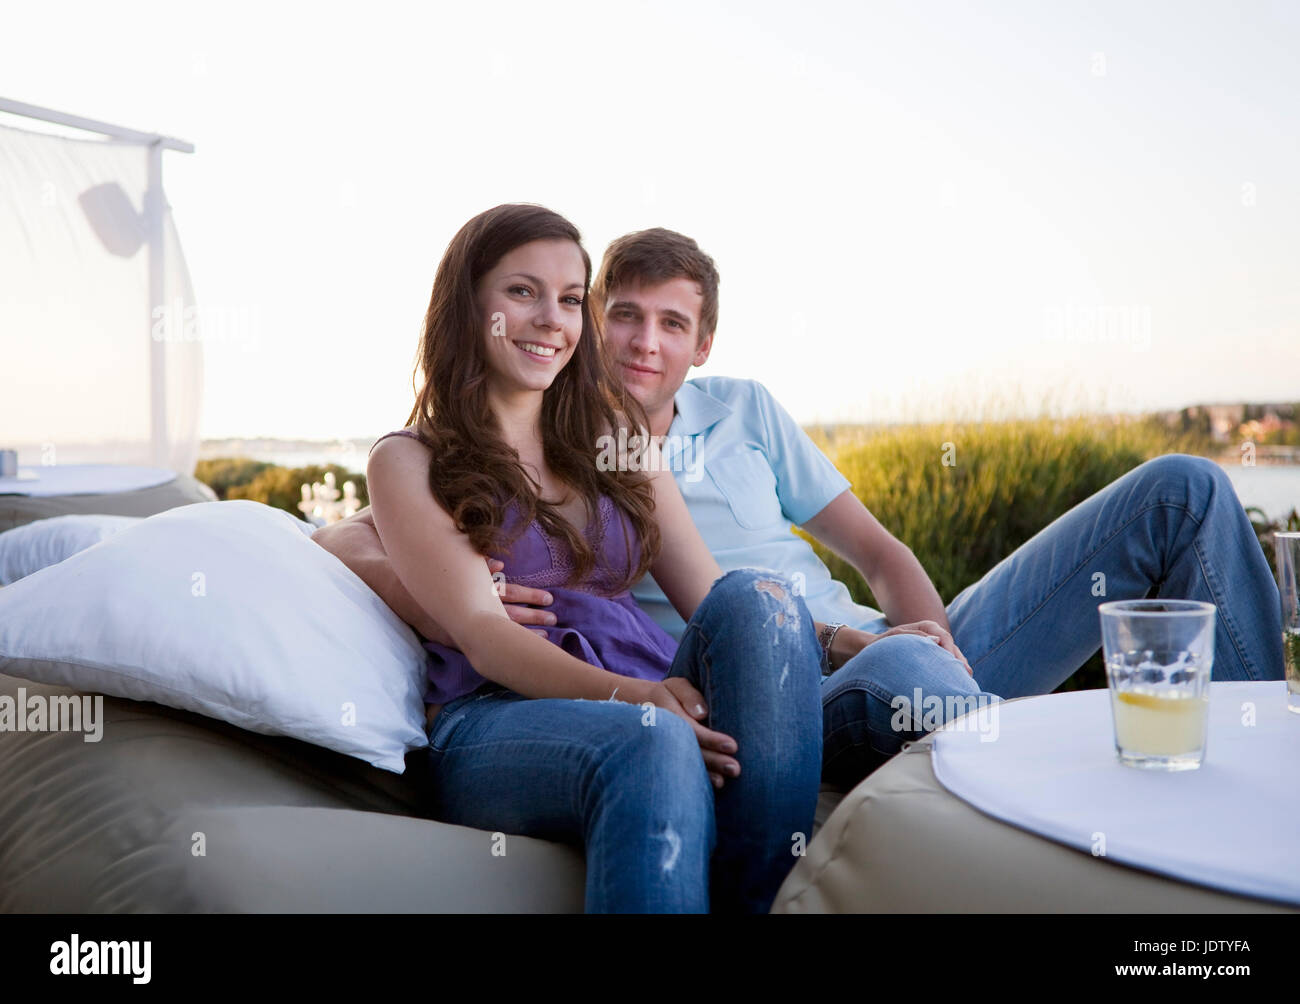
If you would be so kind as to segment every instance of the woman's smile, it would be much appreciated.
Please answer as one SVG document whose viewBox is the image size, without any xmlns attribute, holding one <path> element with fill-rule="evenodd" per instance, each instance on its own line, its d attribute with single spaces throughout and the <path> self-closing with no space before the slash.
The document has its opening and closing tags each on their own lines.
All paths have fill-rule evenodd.
<svg viewBox="0 0 1300 1004">
<path fill-rule="evenodd" d="M 538 363 L 547 364 L 551 362 L 561 347 L 538 342 L 514 340 L 514 344 Z"/>
</svg>

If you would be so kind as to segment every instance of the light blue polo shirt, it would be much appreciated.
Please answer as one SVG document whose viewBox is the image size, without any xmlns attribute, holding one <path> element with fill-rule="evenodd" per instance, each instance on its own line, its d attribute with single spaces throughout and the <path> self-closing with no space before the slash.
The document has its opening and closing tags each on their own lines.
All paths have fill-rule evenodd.
<svg viewBox="0 0 1300 1004">
<path fill-rule="evenodd" d="M 854 603 L 846 586 L 835 580 L 807 541 L 792 533 L 851 485 L 760 382 L 712 375 L 685 381 L 675 396 L 675 415 L 662 450 L 702 537 L 724 572 L 743 567 L 765 567 L 784 573 L 801 589 L 815 621 L 840 622 L 859 628 L 884 617 L 879 611 Z M 652 577 L 646 574 L 631 590 L 634 600 L 678 641 L 686 625 Z"/>
</svg>

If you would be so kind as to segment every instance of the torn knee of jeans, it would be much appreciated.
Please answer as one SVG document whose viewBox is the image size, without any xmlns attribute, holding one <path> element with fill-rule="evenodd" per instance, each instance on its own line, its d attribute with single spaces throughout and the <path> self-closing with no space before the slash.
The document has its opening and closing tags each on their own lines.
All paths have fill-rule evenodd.
<svg viewBox="0 0 1300 1004">
<path fill-rule="evenodd" d="M 759 579 L 754 582 L 755 592 L 772 597 L 775 602 L 779 604 L 779 609 L 773 613 L 769 619 L 773 619 L 778 627 L 797 626 L 798 622 L 798 611 L 793 597 L 781 582 L 769 579 Z"/>
</svg>

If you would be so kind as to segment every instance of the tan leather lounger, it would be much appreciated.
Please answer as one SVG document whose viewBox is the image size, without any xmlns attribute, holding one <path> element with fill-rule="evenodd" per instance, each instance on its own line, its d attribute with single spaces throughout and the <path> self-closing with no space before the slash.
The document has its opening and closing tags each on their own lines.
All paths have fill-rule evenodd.
<svg viewBox="0 0 1300 1004">
<path fill-rule="evenodd" d="M 0 912 L 291 912 L 582 911 L 583 869 L 581 853 L 558 844 L 516 836 L 508 837 L 505 856 L 493 856 L 491 834 L 421 819 L 416 786 L 417 754 L 401 777 L 347 756 L 292 739 L 254 734 L 213 719 L 148 703 L 105 698 L 103 738 L 87 744 L 80 733 L 0 733 Z M 72 690 L 0 675 L 0 694 L 73 694 Z M 191 853 L 198 833 L 203 834 L 204 856 Z"/>
<path fill-rule="evenodd" d="M 420 753 L 409 755 L 407 773 L 399 776 L 298 740 L 255 734 L 203 716 L 142 702 L 105 698 L 103 738 L 87 744 L 80 733 L 0 733 L 0 912 L 578 912 L 583 908 L 583 860 L 576 848 L 524 837 L 507 836 L 505 856 L 494 855 L 492 834 L 433 821 L 422 815 L 419 795 Z M 985 817 L 943 790 L 934 779 L 927 754 L 899 755 L 847 796 L 823 791 L 817 819 L 827 819 L 779 893 L 774 912 L 869 911 L 1222 911 L 1271 909 L 1270 905 L 1216 893 L 1096 860 Z M 0 694 L 76 694 L 75 690 L 0 675 Z M 204 855 L 194 854 L 201 833 Z"/>
<path fill-rule="evenodd" d="M 437 822 L 422 816 L 419 792 L 420 753 L 410 754 L 406 775 L 393 775 L 356 759 L 292 739 L 259 735 L 199 715 L 142 702 L 104 697 L 103 737 L 87 744 L 80 733 L 0 733 L 0 912 L 582 912 L 584 864 L 578 849 L 547 841 L 509 835 L 504 856 L 493 855 L 493 834 Z M 0 694 L 73 694 L 79 691 L 0 675 Z M 827 817 L 841 794 L 827 791 L 818 810 L 819 819 Z M 202 834 L 204 856 L 194 856 L 195 834 Z"/>
<path fill-rule="evenodd" d="M 164 484 L 135 491 L 35 497 L 15 494 L 0 494 L 0 533 L 39 519 L 76 514 L 103 514 L 146 517 L 182 505 L 216 500 L 216 496 L 208 486 L 188 475 L 178 474 L 174 479 Z"/>
<path fill-rule="evenodd" d="M 897 756 L 845 796 L 784 883 L 773 906 L 773 913 L 878 912 L 1084 913 L 1099 912 L 1198 913 L 1297 912 L 1285 906 L 1192 885 L 1102 859 L 998 821 L 950 794 L 937 780 L 930 763 L 931 736 Z"/>
</svg>

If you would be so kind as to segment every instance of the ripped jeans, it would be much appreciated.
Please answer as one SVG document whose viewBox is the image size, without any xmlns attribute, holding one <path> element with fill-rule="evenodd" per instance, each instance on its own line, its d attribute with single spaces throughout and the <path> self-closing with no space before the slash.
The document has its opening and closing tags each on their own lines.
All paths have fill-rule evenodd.
<svg viewBox="0 0 1300 1004">
<path fill-rule="evenodd" d="M 717 580 L 688 623 L 668 675 L 685 677 L 703 694 L 709 711 L 708 726 L 734 737 L 742 773 L 714 794 L 691 724 L 669 711 L 621 702 L 525 698 L 492 682 L 446 705 L 433 723 L 429 750 L 429 779 L 435 814 L 443 821 L 489 831 L 532 836 L 582 846 L 586 857 L 586 912 L 768 912 L 780 885 L 810 839 L 820 782 L 822 747 L 819 648 L 811 615 L 787 578 L 769 570 L 735 569 Z"/>
</svg>

